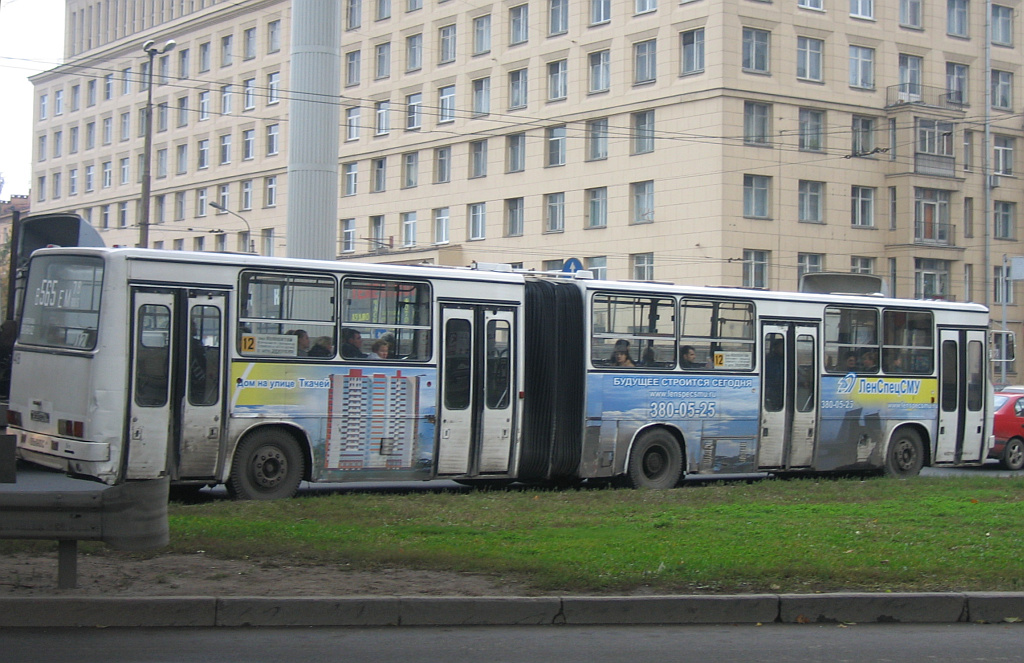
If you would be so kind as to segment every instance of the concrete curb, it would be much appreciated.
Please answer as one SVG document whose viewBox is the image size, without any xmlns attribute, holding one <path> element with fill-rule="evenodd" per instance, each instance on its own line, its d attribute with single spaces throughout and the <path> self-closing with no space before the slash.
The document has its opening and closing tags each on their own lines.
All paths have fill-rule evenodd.
<svg viewBox="0 0 1024 663">
<path fill-rule="evenodd" d="M 0 628 L 25 627 L 164 627 L 319 626 L 350 627 L 498 625 L 586 625 L 808 623 L 1024 623 L 1024 593 L 899 593 L 887 594 L 845 593 L 806 595 L 762 595 L 614 597 L 577 596 L 559 597 L 345 597 L 334 598 L 202 597 L 0 597 Z"/>
</svg>

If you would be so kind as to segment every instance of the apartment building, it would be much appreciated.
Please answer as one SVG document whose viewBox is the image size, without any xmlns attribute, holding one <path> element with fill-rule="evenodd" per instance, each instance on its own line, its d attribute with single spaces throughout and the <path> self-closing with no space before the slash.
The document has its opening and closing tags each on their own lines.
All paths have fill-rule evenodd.
<svg viewBox="0 0 1024 663">
<path fill-rule="evenodd" d="M 1018 216 L 1024 193 L 1017 181 L 1017 140 L 1022 140 L 1021 35 L 1018 0 L 998 0 L 988 9 L 980 0 L 696 0 L 672 3 L 664 0 L 344 0 L 341 38 L 342 78 L 338 218 L 317 221 L 337 224 L 338 259 L 464 265 L 473 262 L 511 262 L 532 269 L 558 269 L 572 257 L 602 277 L 793 290 L 806 271 L 867 272 L 883 275 L 897 296 L 982 301 L 1020 333 L 1021 315 L 1002 259 L 1020 254 Z M 284 254 L 287 189 L 289 2 L 68 1 L 67 64 L 37 76 L 35 209 L 77 209 L 114 243 L 135 244 L 146 75 L 142 41 L 175 39 L 177 48 L 155 60 L 152 246 L 204 250 L 237 249 L 249 239 L 237 218 L 208 208 L 213 200 L 245 218 L 261 253 Z"/>
</svg>

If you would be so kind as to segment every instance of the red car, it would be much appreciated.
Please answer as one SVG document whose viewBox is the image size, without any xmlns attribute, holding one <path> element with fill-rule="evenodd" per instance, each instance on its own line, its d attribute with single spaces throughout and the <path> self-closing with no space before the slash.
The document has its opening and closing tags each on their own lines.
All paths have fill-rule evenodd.
<svg viewBox="0 0 1024 663">
<path fill-rule="evenodd" d="M 994 423 L 993 430 L 995 438 L 995 443 L 988 457 L 998 459 L 1005 469 L 1016 471 L 1024 468 L 1024 392 L 1007 391 L 995 394 L 994 401 Z"/>
</svg>

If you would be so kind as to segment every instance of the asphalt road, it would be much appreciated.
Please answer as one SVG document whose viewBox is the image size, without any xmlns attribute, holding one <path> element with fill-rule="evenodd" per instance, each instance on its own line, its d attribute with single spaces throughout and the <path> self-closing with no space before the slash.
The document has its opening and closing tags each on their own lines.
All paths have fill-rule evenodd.
<svg viewBox="0 0 1024 663">
<path fill-rule="evenodd" d="M 831 663 L 911 663 L 945 661 L 1020 662 L 1024 657 L 1024 625 L 949 624 L 945 625 L 770 625 L 759 626 L 569 627 L 328 628 L 20 629 L 0 629 L 2 660 L 12 663 L 198 663 L 207 661 L 221 663 L 339 663 L 398 661 L 405 663 L 516 663 L 533 662 L 584 663 L 664 661 L 808 663 L 820 661 Z"/>
</svg>

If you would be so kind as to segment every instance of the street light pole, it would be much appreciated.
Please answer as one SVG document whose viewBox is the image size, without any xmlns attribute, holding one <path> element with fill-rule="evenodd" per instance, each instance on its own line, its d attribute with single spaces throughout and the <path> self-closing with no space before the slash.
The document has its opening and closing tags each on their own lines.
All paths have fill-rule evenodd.
<svg viewBox="0 0 1024 663">
<path fill-rule="evenodd" d="M 146 73 L 147 99 L 144 115 L 144 141 L 143 164 L 141 198 L 139 208 L 139 237 L 138 248 L 148 248 L 149 240 L 149 225 L 151 186 L 151 160 L 153 133 L 152 121 L 153 101 L 153 84 L 155 60 L 157 55 L 167 53 L 176 46 L 175 40 L 168 40 L 159 50 L 152 39 L 144 42 L 143 49 L 148 57 L 148 69 Z"/>
<path fill-rule="evenodd" d="M 245 224 L 247 233 L 249 247 L 249 253 L 255 253 L 254 238 L 253 240 L 251 228 L 247 220 L 241 215 L 231 210 L 216 202 L 210 202 L 209 206 L 215 209 L 232 215 L 238 218 Z"/>
</svg>

